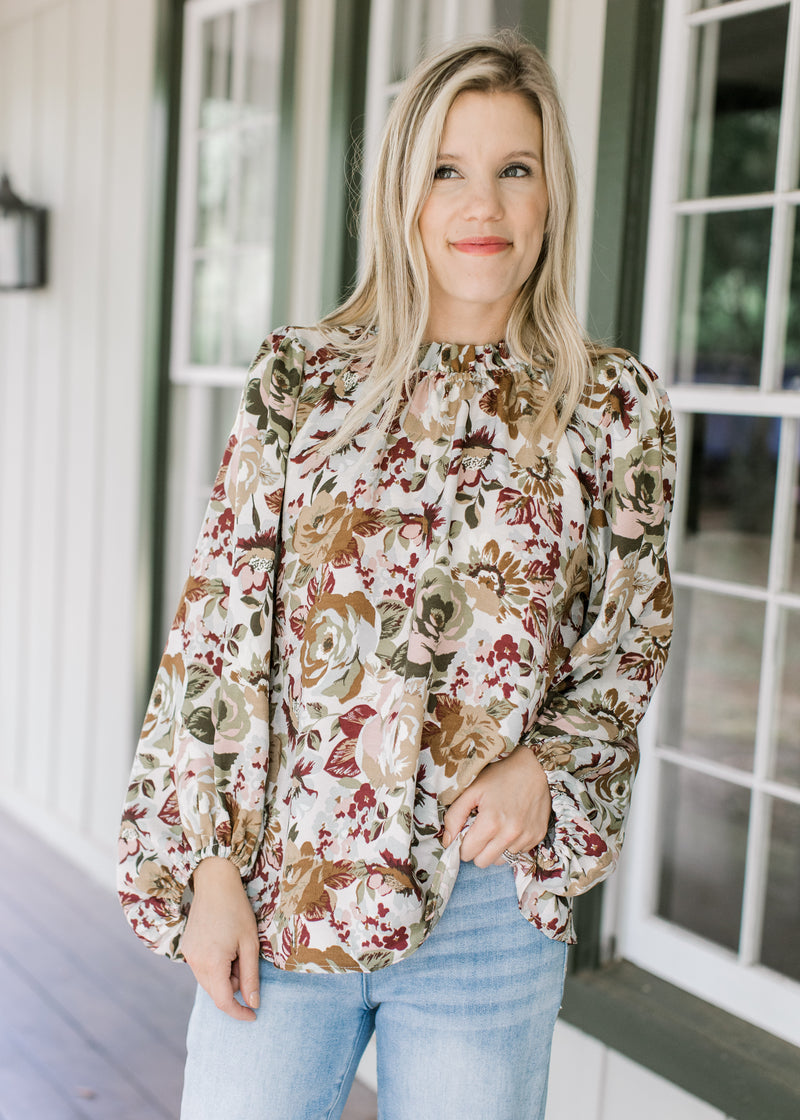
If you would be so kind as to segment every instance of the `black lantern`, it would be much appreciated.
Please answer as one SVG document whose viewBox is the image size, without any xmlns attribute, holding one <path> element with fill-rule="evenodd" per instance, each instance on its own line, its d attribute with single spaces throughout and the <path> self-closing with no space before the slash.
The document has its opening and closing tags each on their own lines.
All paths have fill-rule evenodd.
<svg viewBox="0 0 800 1120">
<path fill-rule="evenodd" d="M 45 286 L 45 275 L 47 210 L 23 202 L 13 191 L 7 174 L 0 181 L 0 290 L 12 290 L 38 288 Z"/>
</svg>

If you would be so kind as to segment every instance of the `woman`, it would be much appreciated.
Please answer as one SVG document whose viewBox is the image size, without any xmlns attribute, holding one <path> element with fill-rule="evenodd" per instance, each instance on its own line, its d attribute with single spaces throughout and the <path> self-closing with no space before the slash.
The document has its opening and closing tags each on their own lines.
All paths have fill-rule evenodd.
<svg viewBox="0 0 800 1120">
<path fill-rule="evenodd" d="M 574 940 L 569 900 L 609 874 L 619 851 L 637 756 L 635 729 L 665 662 L 672 622 L 664 537 L 675 454 L 669 405 L 654 375 L 631 357 L 586 343 L 569 304 L 574 262 L 575 186 L 564 118 L 549 69 L 537 50 L 506 34 L 445 50 L 416 69 L 391 112 L 367 211 L 367 268 L 355 294 L 315 329 L 280 329 L 265 342 L 254 363 L 158 676 L 134 767 L 122 829 L 121 896 L 133 929 L 155 950 L 188 961 L 200 985 L 190 1027 L 183 1116 L 294 1120 L 339 1116 L 365 1042 L 376 1030 L 381 1118 L 508 1120 L 543 1116 L 550 1042 L 561 997 L 567 944 Z"/>
</svg>

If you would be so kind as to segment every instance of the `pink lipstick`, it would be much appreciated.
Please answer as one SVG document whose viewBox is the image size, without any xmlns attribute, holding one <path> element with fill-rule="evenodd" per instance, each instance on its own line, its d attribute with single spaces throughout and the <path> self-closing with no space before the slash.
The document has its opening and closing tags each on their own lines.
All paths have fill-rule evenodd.
<svg viewBox="0 0 800 1120">
<path fill-rule="evenodd" d="M 501 252 L 509 247 L 511 243 L 506 239 L 495 237 L 473 237 L 451 242 L 451 247 L 461 252 L 473 255 L 491 255 Z"/>
</svg>

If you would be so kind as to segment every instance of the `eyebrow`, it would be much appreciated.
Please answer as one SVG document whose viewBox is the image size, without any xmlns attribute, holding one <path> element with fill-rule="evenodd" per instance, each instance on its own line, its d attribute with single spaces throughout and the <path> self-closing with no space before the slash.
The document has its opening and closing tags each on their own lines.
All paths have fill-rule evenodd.
<svg viewBox="0 0 800 1120">
<path fill-rule="evenodd" d="M 541 163 L 543 158 L 535 152 L 531 150 L 523 149 L 525 150 L 517 150 L 506 154 L 500 162 L 521 158 L 526 158 Z M 451 160 L 456 162 L 463 158 L 460 155 L 443 152 L 439 152 L 437 156 L 438 160 Z"/>
</svg>

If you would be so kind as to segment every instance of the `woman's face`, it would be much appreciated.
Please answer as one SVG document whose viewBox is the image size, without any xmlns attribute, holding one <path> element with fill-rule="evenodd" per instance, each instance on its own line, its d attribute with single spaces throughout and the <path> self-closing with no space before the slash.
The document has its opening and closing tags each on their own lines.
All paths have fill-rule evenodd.
<svg viewBox="0 0 800 1120">
<path fill-rule="evenodd" d="M 548 198 L 543 166 L 541 121 L 528 100 L 521 94 L 468 91 L 457 95 L 446 117 L 432 189 L 420 212 L 419 227 L 428 267 L 430 287 L 430 312 L 426 334 L 430 340 L 464 343 L 494 342 L 504 337 L 509 314 L 517 294 L 536 264 L 542 247 L 548 207 Z"/>
</svg>

